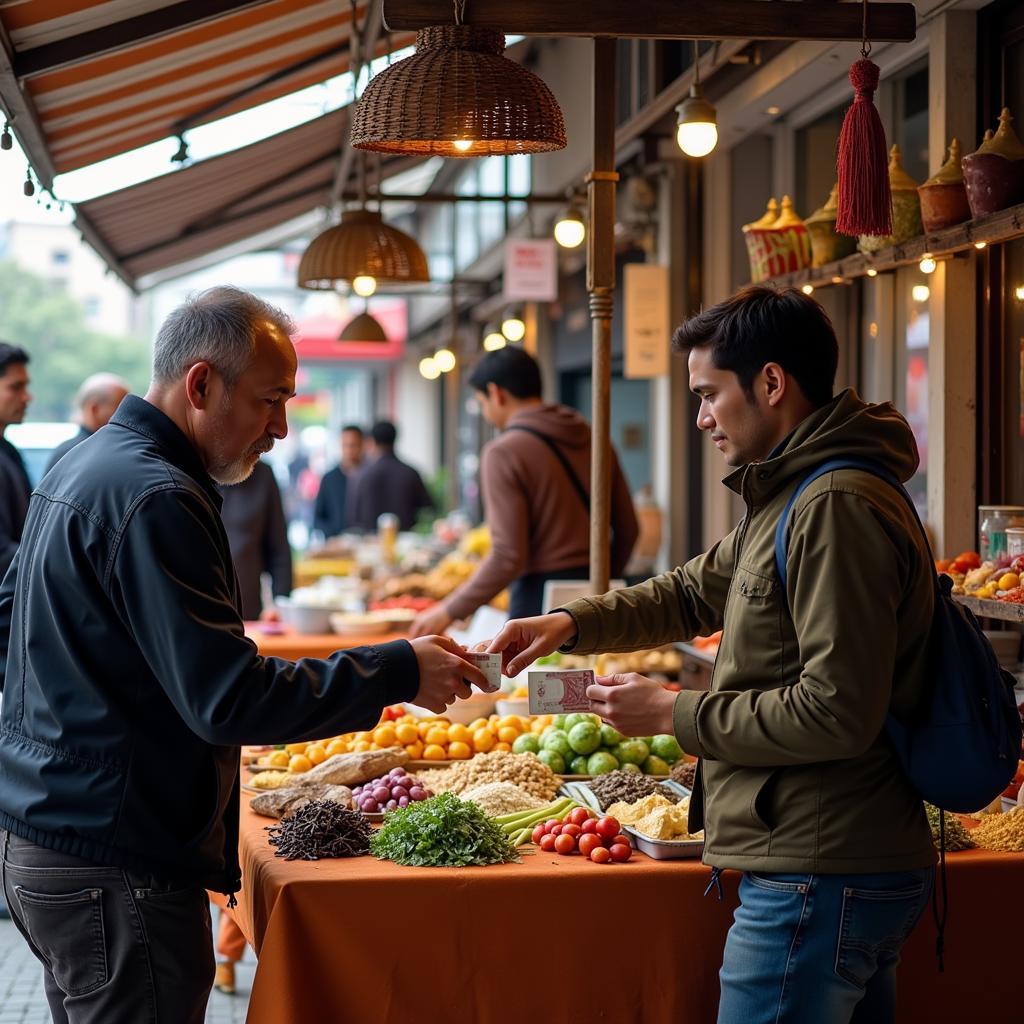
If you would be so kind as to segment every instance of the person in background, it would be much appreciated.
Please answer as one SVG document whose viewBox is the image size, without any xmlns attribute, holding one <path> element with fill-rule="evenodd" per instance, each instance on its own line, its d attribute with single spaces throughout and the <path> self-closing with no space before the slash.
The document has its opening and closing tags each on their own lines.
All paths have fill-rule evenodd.
<svg viewBox="0 0 1024 1024">
<path fill-rule="evenodd" d="M 363 465 L 364 449 L 364 433 L 361 427 L 351 424 L 343 427 L 340 433 L 340 464 L 325 473 L 321 480 L 314 508 L 313 529 L 319 531 L 325 539 L 342 534 L 348 525 L 346 514 L 348 480 Z"/>
<path fill-rule="evenodd" d="M 31 489 L 29 478 L 20 453 L 3 435 L 9 425 L 22 423 L 32 398 L 29 388 L 30 380 L 27 368 L 29 356 L 22 348 L 0 341 L 0 578 L 5 573 L 13 560 L 21 540 Z"/>
<path fill-rule="evenodd" d="M 97 373 L 86 379 L 80 387 L 74 399 L 75 417 L 80 427 L 78 434 L 54 448 L 44 472 L 49 472 L 61 457 L 108 422 L 125 396 L 131 391 L 125 379 L 110 373 Z"/>
<path fill-rule="evenodd" d="M 683 750 L 700 756 L 689 812 L 689 831 L 705 830 L 704 862 L 712 867 L 710 893 L 724 868 L 740 871 L 738 907 L 726 940 L 720 978 L 719 1024 L 892 1024 L 896 1019 L 896 973 L 902 947 L 929 900 L 937 855 L 921 798 L 909 780 L 887 733 L 887 716 L 905 721 L 919 712 L 934 685 L 929 642 L 935 602 L 935 570 L 914 510 L 892 483 L 863 468 L 836 469 L 818 477 L 799 496 L 788 517 L 784 584 L 776 564 L 775 529 L 802 481 L 831 460 L 866 459 L 900 481 L 912 479 L 920 461 L 909 422 L 890 404 L 866 404 L 850 389 L 833 396 L 839 344 L 824 308 L 798 290 L 751 286 L 680 325 L 672 348 L 688 355 L 689 389 L 700 398 L 696 427 L 707 432 L 732 471 L 723 483 L 745 501 L 740 525 L 703 555 L 637 586 L 572 602 L 550 614 L 509 622 L 490 645 L 510 676 L 557 649 L 581 654 L 642 649 L 723 630 L 711 692 L 672 691 L 634 672 L 601 677 L 586 690 L 593 710 L 627 737 L 674 732 Z"/>
<path fill-rule="evenodd" d="M 249 620 L 272 616 L 273 608 L 263 609 L 261 579 L 264 572 L 270 575 L 273 596 L 287 596 L 292 590 L 292 561 L 281 495 L 273 470 L 261 460 L 256 463 L 250 476 L 239 484 L 219 487 L 223 501 L 221 512 L 240 589 L 242 619 Z"/>
<path fill-rule="evenodd" d="M 420 636 L 443 631 L 455 620 L 464 619 L 507 587 L 511 587 L 509 617 L 516 618 L 540 614 L 545 581 L 589 578 L 591 429 L 575 410 L 543 402 L 540 368 L 529 352 L 509 346 L 483 356 L 468 378 L 485 419 L 503 433 L 484 447 L 481 462 L 481 483 L 486 521 L 491 533 L 491 551 L 473 576 L 444 601 L 418 616 L 409 635 Z M 638 535 L 638 526 L 628 485 L 613 451 L 611 498 L 612 539 L 610 564 L 612 577 L 622 575 Z"/>
<path fill-rule="evenodd" d="M 432 509 L 434 505 L 419 473 L 395 455 L 394 450 L 398 431 L 390 421 L 380 421 L 373 426 L 370 435 L 370 461 L 349 481 L 348 500 L 348 524 L 354 529 L 370 532 L 377 529 L 377 519 L 381 514 L 392 513 L 398 518 L 400 530 L 409 530 L 415 525 L 420 509 Z"/>
<path fill-rule="evenodd" d="M 282 743 L 374 727 L 386 705 L 410 700 L 437 713 L 487 680 L 451 639 L 439 637 L 358 647 L 296 662 L 262 656 L 243 630 L 239 592 L 215 487 L 244 481 L 263 454 L 287 434 L 286 401 L 294 395 L 297 357 L 289 336 L 295 327 L 284 313 L 241 289 L 220 286 L 192 296 L 165 319 L 154 342 L 153 377 L 146 397 L 127 396 L 108 425 L 66 454 L 32 495 L 21 548 L 0 586 L 0 686 L 9 686 L 0 710 L 0 876 L 14 923 L 41 965 L 52 1018 L 70 1024 L 203 1024 L 215 967 L 207 889 L 234 895 L 241 883 L 238 855 L 240 743 Z"/>
</svg>

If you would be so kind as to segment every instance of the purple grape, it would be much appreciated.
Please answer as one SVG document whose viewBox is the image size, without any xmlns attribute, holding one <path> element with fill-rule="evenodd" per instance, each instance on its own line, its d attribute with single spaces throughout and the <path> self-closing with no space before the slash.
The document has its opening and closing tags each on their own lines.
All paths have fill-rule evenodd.
<svg viewBox="0 0 1024 1024">
<path fill-rule="evenodd" d="M 360 801 L 359 807 L 363 812 L 370 813 L 378 813 L 380 809 L 378 802 L 371 797 L 366 797 Z"/>
<path fill-rule="evenodd" d="M 404 808 L 408 806 L 411 800 L 406 796 L 401 796 L 398 801 L 399 807 Z"/>
<path fill-rule="evenodd" d="M 413 786 L 409 791 L 409 796 L 412 801 L 421 801 L 427 799 L 427 793 L 425 789 L 420 786 Z"/>
<path fill-rule="evenodd" d="M 396 809 L 399 805 L 397 800 L 391 799 L 387 801 L 385 806 L 386 810 L 391 810 Z"/>
<path fill-rule="evenodd" d="M 392 798 L 399 800 L 409 796 L 409 791 L 403 786 L 393 786 L 391 792 Z"/>
<path fill-rule="evenodd" d="M 380 803 L 384 803 L 390 798 L 391 794 L 389 787 L 381 785 L 374 788 L 372 792 L 373 798 Z"/>
</svg>

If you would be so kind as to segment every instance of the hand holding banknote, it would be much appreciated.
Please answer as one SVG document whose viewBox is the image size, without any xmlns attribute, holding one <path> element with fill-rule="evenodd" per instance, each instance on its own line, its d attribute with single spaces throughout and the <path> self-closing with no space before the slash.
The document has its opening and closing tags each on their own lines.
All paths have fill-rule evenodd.
<svg viewBox="0 0 1024 1024">
<path fill-rule="evenodd" d="M 550 654 L 575 638 L 577 631 L 575 621 L 567 612 L 559 611 L 545 615 L 510 620 L 488 646 L 487 653 L 501 653 L 504 674 L 512 678 L 540 657 Z"/>
<path fill-rule="evenodd" d="M 586 692 L 591 704 L 591 710 L 625 736 L 646 736 L 666 733 L 674 734 L 673 711 L 677 694 L 664 688 L 662 684 L 636 673 L 624 673 L 597 677 L 597 682 L 588 687 Z"/>
</svg>

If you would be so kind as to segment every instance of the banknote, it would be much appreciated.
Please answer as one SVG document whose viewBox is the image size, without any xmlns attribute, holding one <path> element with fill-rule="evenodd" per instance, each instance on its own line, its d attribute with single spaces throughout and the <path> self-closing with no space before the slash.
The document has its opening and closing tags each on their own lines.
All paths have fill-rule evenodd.
<svg viewBox="0 0 1024 1024">
<path fill-rule="evenodd" d="M 591 710 L 591 703 L 586 694 L 587 687 L 595 683 L 595 676 L 593 670 L 544 670 L 528 672 L 529 714 L 558 714 L 576 712 L 587 712 Z"/>
<path fill-rule="evenodd" d="M 502 659 L 500 654 L 491 654 L 470 652 L 462 656 L 467 660 L 474 664 L 486 675 L 489 685 L 485 692 L 495 692 L 500 689 L 501 681 L 501 675 Z"/>
</svg>

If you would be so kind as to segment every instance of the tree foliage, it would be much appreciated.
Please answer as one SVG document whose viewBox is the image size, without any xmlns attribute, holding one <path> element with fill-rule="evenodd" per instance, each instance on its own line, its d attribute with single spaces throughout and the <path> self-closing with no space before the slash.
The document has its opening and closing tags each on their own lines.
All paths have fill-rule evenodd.
<svg viewBox="0 0 1024 1024">
<path fill-rule="evenodd" d="M 45 279 L 9 262 L 0 262 L 0 339 L 22 346 L 32 358 L 29 368 L 33 401 L 29 414 L 32 420 L 61 420 L 68 417 L 73 396 L 82 381 L 91 374 L 103 371 L 125 376 L 135 393 L 143 393 L 148 383 L 150 370 L 149 346 L 139 338 L 115 336 L 92 330 L 87 323 L 82 307 L 74 298 Z"/>
</svg>

